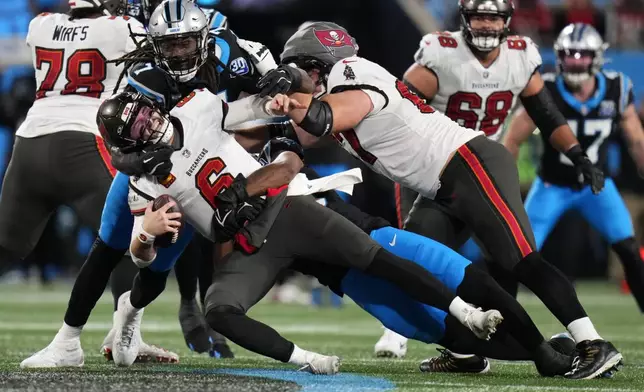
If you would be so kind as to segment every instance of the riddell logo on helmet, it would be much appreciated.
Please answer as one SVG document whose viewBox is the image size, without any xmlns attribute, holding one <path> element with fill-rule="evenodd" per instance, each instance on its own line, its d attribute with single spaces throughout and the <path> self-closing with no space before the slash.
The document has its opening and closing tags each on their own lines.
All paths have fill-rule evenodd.
<svg viewBox="0 0 644 392">
<path fill-rule="evenodd" d="M 330 48 L 337 48 L 345 46 L 354 46 L 353 39 L 350 35 L 340 30 L 314 30 L 315 35 L 322 45 L 326 46 Z"/>
</svg>

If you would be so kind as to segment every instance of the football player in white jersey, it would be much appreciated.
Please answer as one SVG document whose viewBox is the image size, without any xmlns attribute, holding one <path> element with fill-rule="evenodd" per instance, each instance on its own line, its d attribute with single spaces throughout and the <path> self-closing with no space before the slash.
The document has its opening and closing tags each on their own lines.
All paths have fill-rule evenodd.
<svg viewBox="0 0 644 392">
<path fill-rule="evenodd" d="M 108 63 L 108 60 L 120 57 L 136 48 L 129 31 L 144 33 L 142 25 L 134 19 L 124 16 L 126 0 L 69 0 L 70 14 L 40 14 L 30 24 L 27 41 L 32 50 L 38 88 L 36 99 L 25 121 L 18 130 L 12 158 L 0 198 L 0 247 L 20 257 L 26 256 L 35 246 L 50 215 L 61 204 L 71 205 L 84 223 L 98 231 L 101 218 L 101 211 L 115 171 L 110 162 L 110 156 L 96 125 L 96 112 L 102 101 L 112 94 L 123 67 Z M 83 264 L 73 291 L 96 292 L 96 296 L 71 295 L 70 309 L 84 308 L 90 297 L 99 297 L 105 286 L 95 285 L 101 277 L 106 284 L 114 265 L 98 262 Z M 44 355 L 50 346 L 22 363 L 24 367 L 80 366 L 84 363 L 82 351 L 70 361 L 68 357 Z M 68 311 L 65 315 L 65 324 L 72 327 L 59 332 L 64 339 L 78 335 L 86 319 L 81 311 Z M 141 359 L 176 361 L 177 355 L 149 345 L 141 344 Z M 60 350 L 68 350 L 69 346 L 62 346 Z"/>
<path fill-rule="evenodd" d="M 536 249 L 534 237 L 521 199 L 517 170 L 512 155 L 500 144 L 486 138 L 483 132 L 464 128 L 436 110 L 415 94 L 402 82 L 378 65 L 357 56 L 357 45 L 345 29 L 332 23 L 317 22 L 297 31 L 287 42 L 281 57 L 282 63 L 292 63 L 309 72 L 313 81 L 324 86 L 328 94 L 316 99 L 310 95 L 296 94 L 295 98 L 309 108 L 292 110 L 289 115 L 310 137 L 317 138 L 331 134 L 337 138 L 345 149 L 381 174 L 434 200 L 463 228 L 468 227 L 481 239 L 497 262 L 537 294 L 568 329 L 577 343 L 584 342 L 582 356 L 589 360 L 570 378 L 592 378 L 610 369 L 620 361 L 622 356 L 610 343 L 601 339 L 577 298 L 573 287 L 563 274 L 544 260 Z M 551 120 L 563 126 L 566 122 L 560 114 Z M 273 77 L 270 73 L 259 84 L 268 84 Z M 448 231 L 456 232 L 456 228 L 443 227 Z"/>
<path fill-rule="evenodd" d="M 538 70 L 542 62 L 537 46 L 528 37 L 508 36 L 508 28 L 514 7 L 511 0 L 468 0 L 458 2 L 461 21 L 461 31 L 428 34 L 423 37 L 414 58 L 415 62 L 404 75 L 403 79 L 410 88 L 440 111 L 464 127 L 480 130 L 493 140 L 499 140 L 504 121 L 519 99 L 528 110 L 528 114 L 539 121 L 546 138 L 556 150 L 573 157 L 577 171 L 583 173 L 584 183 L 591 183 L 593 193 L 597 193 L 603 186 L 600 169 L 592 165 L 580 149 L 579 142 L 566 124 L 552 120 L 553 116 L 560 117 Z M 406 203 L 416 199 L 405 223 L 405 229 L 439 241 L 455 249 L 462 245 L 468 235 L 450 236 L 437 221 L 443 221 L 448 225 L 454 224 L 433 201 L 416 195 L 413 191 L 397 187 Z M 377 356 L 404 356 L 406 351 L 406 339 L 386 331 L 383 337 L 376 343 L 375 350 Z M 512 275 L 507 273 L 492 261 L 487 266 L 499 282 L 512 294 L 516 296 L 518 284 Z M 404 216 L 409 211 L 400 210 Z M 466 360 L 472 363 L 473 357 Z M 400 216 L 402 222 L 406 217 Z"/>
<path fill-rule="evenodd" d="M 345 218 L 320 205 L 310 196 L 287 196 L 286 186 L 301 168 L 301 162 L 292 151 L 263 167 L 248 154 L 232 134 L 223 131 L 222 124 L 228 125 L 227 105 L 211 92 L 204 89 L 193 92 L 167 114 L 141 95 L 123 93 L 111 98 L 100 107 L 98 118 L 101 131 L 111 144 L 124 149 L 147 143 L 171 143 L 178 151 L 172 155 L 173 167 L 171 175 L 161 181 L 148 174 L 131 181 L 130 207 L 137 216 L 130 249 L 134 262 L 142 268 L 159 272 L 169 269 L 173 265 L 155 265 L 157 251 L 153 241 L 166 232 L 177 232 L 176 213 L 167 214 L 167 206 L 152 212 L 149 201 L 162 194 L 169 194 L 179 202 L 188 224 L 209 239 L 219 242 L 235 241 L 236 246 L 217 270 L 206 298 L 206 317 L 211 327 L 242 347 L 275 359 L 307 367 L 314 373 L 336 373 L 339 365 L 338 358 L 322 356 L 299 349 L 270 328 L 247 317 L 245 313 L 269 291 L 279 274 L 299 256 L 323 263 L 351 266 L 394 283 L 416 300 L 450 312 L 480 338 L 488 338 L 502 318 L 498 310 L 483 312 L 466 304 L 426 270 L 414 263 L 395 256 L 380 247 L 365 233 Z M 115 348 L 115 362 L 130 364 L 136 353 L 138 327 L 144 307 L 159 294 L 167 274 L 143 274 L 132 288 L 144 294 L 128 297 L 120 305 L 116 340 L 123 346 Z M 280 96 L 271 101 L 272 108 L 285 113 L 290 104 L 300 105 Z M 127 334 L 132 339 L 122 339 L 119 335 Z M 234 106 L 243 102 L 230 103 L 231 113 Z"/>
</svg>

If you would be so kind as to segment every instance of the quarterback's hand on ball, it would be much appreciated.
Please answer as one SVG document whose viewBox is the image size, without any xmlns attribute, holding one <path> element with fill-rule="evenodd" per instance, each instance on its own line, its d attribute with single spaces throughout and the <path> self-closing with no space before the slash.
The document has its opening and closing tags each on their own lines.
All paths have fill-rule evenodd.
<svg viewBox="0 0 644 392">
<path fill-rule="evenodd" d="M 291 110 L 300 109 L 306 109 L 306 106 L 294 99 L 282 94 L 278 94 L 270 100 L 266 105 L 267 112 L 272 115 L 277 116 L 283 116 L 287 115 Z"/>
<path fill-rule="evenodd" d="M 152 208 L 153 202 L 148 203 L 145 212 L 142 228 L 145 232 L 155 236 L 159 236 L 169 232 L 172 233 L 177 233 L 181 225 L 181 213 L 177 212 L 168 212 L 169 209 L 175 206 L 175 202 L 172 200 L 154 212 Z"/>
<path fill-rule="evenodd" d="M 294 92 L 301 88 L 302 82 L 302 75 L 298 69 L 288 65 L 280 65 L 280 66 L 266 74 L 258 81 L 257 86 L 260 90 L 259 97 L 274 96 L 281 93 L 283 94 L 287 93 Z"/>
<path fill-rule="evenodd" d="M 263 44 L 238 38 L 237 43 L 240 48 L 249 54 L 250 59 L 260 75 L 264 75 L 278 67 L 269 49 Z"/>
</svg>

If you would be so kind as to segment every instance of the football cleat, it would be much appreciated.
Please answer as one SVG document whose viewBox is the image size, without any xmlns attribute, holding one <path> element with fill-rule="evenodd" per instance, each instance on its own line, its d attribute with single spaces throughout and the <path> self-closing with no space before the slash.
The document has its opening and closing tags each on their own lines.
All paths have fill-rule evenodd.
<svg viewBox="0 0 644 392">
<path fill-rule="evenodd" d="M 602 375 L 608 371 L 612 377 L 615 373 L 610 371 L 614 368 L 618 368 L 623 358 L 621 353 L 609 342 L 602 340 L 585 340 L 577 344 L 578 355 L 573 361 L 572 370 L 564 375 L 570 379 L 592 379 Z"/>
<path fill-rule="evenodd" d="M 212 358 L 219 358 L 230 359 L 234 358 L 234 354 L 229 346 L 225 340 L 221 341 L 222 340 L 214 340 L 213 347 L 209 354 Z M 213 331 L 212 332 L 213 334 L 217 334 Z"/>
<path fill-rule="evenodd" d="M 315 353 L 312 353 L 313 355 L 306 365 L 299 369 L 299 371 L 306 371 L 313 374 L 320 375 L 333 375 L 338 373 L 340 368 L 341 364 L 340 358 L 336 356 L 327 356 Z"/>
<path fill-rule="evenodd" d="M 484 357 L 476 355 L 470 355 L 466 356 L 460 355 L 456 355 L 447 349 L 441 348 L 436 348 L 442 355 L 430 358 L 422 361 L 419 367 L 421 372 L 440 373 L 486 373 L 489 371 L 490 367 L 489 361 Z"/>
<path fill-rule="evenodd" d="M 189 349 L 198 353 L 206 353 L 211 351 L 214 342 L 210 334 L 211 330 L 205 319 L 202 312 L 197 303 L 196 298 L 191 301 L 181 301 L 179 312 L 179 319 L 185 342 Z"/>
<path fill-rule="evenodd" d="M 486 340 L 490 340 L 491 336 L 496 332 L 496 327 L 504 320 L 500 312 L 496 310 L 490 310 L 483 312 L 480 308 L 476 309 L 469 310 L 465 318 L 464 325 L 480 339 Z"/>
<path fill-rule="evenodd" d="M 82 367 L 84 364 L 84 355 L 79 338 L 68 339 L 64 340 L 55 338 L 48 346 L 21 362 L 20 367 L 24 369 L 29 368 L 47 368 L 70 367 Z"/>
<path fill-rule="evenodd" d="M 568 332 L 563 332 L 552 336 L 548 342 L 557 352 L 567 355 L 573 356 L 577 356 L 576 345 L 574 340 Z"/>
<path fill-rule="evenodd" d="M 114 319 L 114 323 L 115 333 L 112 348 L 112 355 L 115 364 L 119 366 L 128 366 L 132 365 L 138 356 L 142 338 L 141 340 L 140 326 L 144 309 L 137 309 L 132 306 L 130 302 L 130 291 L 121 295 L 118 301 L 118 307 Z"/>
<path fill-rule="evenodd" d="M 387 358 L 404 358 L 407 351 L 407 338 L 395 332 L 385 328 L 383 334 L 374 347 L 374 350 L 376 357 Z"/>
<path fill-rule="evenodd" d="M 147 344 L 142 340 L 135 363 L 145 363 L 149 362 L 166 363 L 179 363 L 179 358 L 178 354 L 156 346 Z M 112 328 L 102 343 L 100 353 L 109 361 L 113 361 L 112 345 L 116 330 Z"/>
</svg>

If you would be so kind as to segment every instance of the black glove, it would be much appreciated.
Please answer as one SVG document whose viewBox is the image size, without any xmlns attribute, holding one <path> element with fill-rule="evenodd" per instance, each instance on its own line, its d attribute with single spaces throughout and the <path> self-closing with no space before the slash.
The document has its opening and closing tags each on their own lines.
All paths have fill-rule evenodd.
<svg viewBox="0 0 644 392">
<path fill-rule="evenodd" d="M 290 151 L 296 153 L 303 162 L 304 158 L 304 154 L 302 146 L 297 142 L 291 139 L 284 137 L 277 137 L 271 139 L 266 143 L 261 152 L 258 159 L 260 163 L 265 164 L 271 163 L 279 154 L 285 151 Z"/>
<path fill-rule="evenodd" d="M 565 154 L 573 163 L 577 172 L 579 185 L 581 186 L 590 184 L 593 194 L 598 194 L 604 187 L 604 174 L 601 169 L 593 165 L 582 149 L 580 145 L 575 145 L 565 153 Z"/>
<path fill-rule="evenodd" d="M 154 175 L 159 178 L 164 178 L 170 174 L 172 167 L 171 156 L 174 150 L 171 146 L 164 144 L 156 144 L 142 151 L 124 153 L 116 148 L 111 148 L 111 163 L 117 170 L 129 176 L 140 176 L 146 174 Z"/>
<path fill-rule="evenodd" d="M 280 93 L 284 94 L 298 91 L 301 87 L 302 83 L 302 76 L 299 70 L 289 65 L 280 65 L 279 67 L 269 72 L 258 81 L 257 88 L 260 89 L 259 96 L 261 97 L 270 96 L 272 97 Z"/>
<path fill-rule="evenodd" d="M 266 125 L 270 139 L 277 137 L 285 137 L 293 140 L 299 143 L 300 142 L 292 122 L 291 120 L 275 123 L 271 123 Z"/>
<path fill-rule="evenodd" d="M 262 212 L 266 202 L 262 197 L 249 197 L 246 188 L 246 178 L 240 173 L 229 187 L 224 189 L 216 196 L 214 201 L 216 206 L 212 221 L 212 224 L 215 235 L 215 241 L 219 243 L 228 241 L 234 238 L 235 234 L 249 222 L 255 219 Z"/>
</svg>

